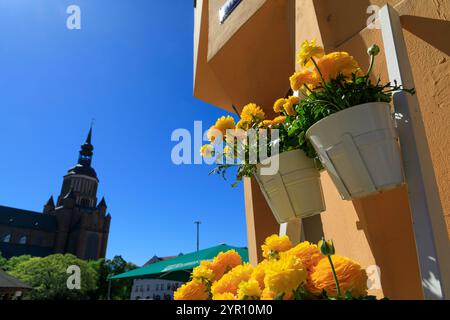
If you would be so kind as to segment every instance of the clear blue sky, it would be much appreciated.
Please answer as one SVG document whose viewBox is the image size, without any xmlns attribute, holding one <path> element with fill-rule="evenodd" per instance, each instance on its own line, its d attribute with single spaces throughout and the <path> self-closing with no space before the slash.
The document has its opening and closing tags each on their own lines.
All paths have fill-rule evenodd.
<svg viewBox="0 0 450 320">
<path fill-rule="evenodd" d="M 194 120 L 203 120 L 206 127 L 225 112 L 193 98 L 193 0 L 154 1 L 140 0 L 0 0 L 0 205 L 40 211 L 50 195 L 59 195 L 63 175 L 76 163 L 80 144 L 84 141 L 92 118 L 96 118 L 93 137 L 94 155 L 93 165 L 100 178 L 99 198 L 105 195 L 112 219 L 107 256 L 122 255 L 125 259 L 141 264 L 155 254 L 162 256 L 194 251 L 196 238 L 194 220 L 201 220 L 201 247 L 207 247 L 223 243 L 246 247 L 245 215 L 242 185 L 234 189 L 218 176 L 207 176 L 211 167 L 204 165 L 176 166 L 171 163 L 171 132 L 178 127 L 192 130 Z M 66 8 L 71 4 L 79 4 L 82 14 L 82 30 L 66 29 Z"/>
</svg>

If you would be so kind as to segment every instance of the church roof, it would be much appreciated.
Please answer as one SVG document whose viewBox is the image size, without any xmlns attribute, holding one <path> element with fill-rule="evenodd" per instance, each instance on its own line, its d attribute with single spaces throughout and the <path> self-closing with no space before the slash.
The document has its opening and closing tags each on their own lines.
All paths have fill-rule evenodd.
<svg viewBox="0 0 450 320">
<path fill-rule="evenodd" d="M 81 149 L 79 153 L 79 157 L 78 162 L 75 166 L 68 170 L 67 175 L 84 175 L 92 177 L 98 180 L 96 172 L 91 165 L 93 153 L 94 148 L 91 142 L 92 140 L 92 127 L 91 127 L 85 142 L 81 147 Z"/>
<path fill-rule="evenodd" d="M 56 217 L 52 215 L 48 215 L 36 212 L 14 208 L 4 206 L 0 206 L 0 225 L 5 225 L 13 227 L 33 229 L 51 232 L 55 232 L 57 229 L 57 224 Z"/>
</svg>

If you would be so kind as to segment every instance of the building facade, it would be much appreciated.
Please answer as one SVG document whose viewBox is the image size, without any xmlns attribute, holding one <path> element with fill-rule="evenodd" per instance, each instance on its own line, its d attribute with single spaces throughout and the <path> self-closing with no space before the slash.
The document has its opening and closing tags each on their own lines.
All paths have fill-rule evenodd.
<svg viewBox="0 0 450 320">
<path fill-rule="evenodd" d="M 397 299 L 450 298 L 450 242 L 450 181 L 449 177 L 450 133 L 448 126 L 450 117 L 449 96 L 450 43 L 446 38 L 449 21 L 450 2 L 445 0 L 425 1 L 417 0 L 258 0 L 250 1 L 228 0 L 196 0 L 195 6 L 194 53 L 194 97 L 231 112 L 239 111 L 248 103 L 253 102 L 261 106 L 268 117 L 274 116 L 272 106 L 278 98 L 285 97 L 290 88 L 289 78 L 296 70 L 296 55 L 301 43 L 315 38 L 327 51 L 347 51 L 359 61 L 363 70 L 367 70 L 369 63 L 367 50 L 374 42 L 383 48 L 373 70 L 386 83 L 389 79 L 388 65 L 395 62 L 386 56 L 382 28 L 389 29 L 389 24 L 381 24 L 379 13 L 386 5 L 391 6 L 390 19 L 394 11 L 399 17 L 400 27 L 397 31 L 405 41 L 406 51 L 399 59 L 408 62 L 417 92 L 418 106 L 411 110 L 415 136 L 404 140 L 405 144 L 420 146 L 420 168 L 424 182 L 429 213 L 421 213 L 432 221 L 429 230 L 420 229 L 422 224 L 416 220 L 410 205 L 410 186 L 405 185 L 382 193 L 351 201 L 342 200 L 327 172 L 321 172 L 321 181 L 327 209 L 322 214 L 296 221 L 302 232 L 297 233 L 295 241 L 302 239 L 316 242 L 323 236 L 334 241 L 337 252 L 360 262 L 366 268 L 379 271 L 380 282 L 370 290 L 371 294 Z M 275 219 L 255 179 L 246 178 L 244 182 L 247 231 L 250 262 L 255 263 L 262 259 L 259 248 L 266 237 L 280 231 L 280 226 Z M 432 247 L 437 253 L 433 256 L 421 255 L 423 232 L 432 233 Z M 440 272 L 432 275 L 423 265 L 438 265 Z"/>
<path fill-rule="evenodd" d="M 45 205 L 42 213 L 8 207 L 0 206 L 0 251 L 5 258 L 27 254 L 34 256 L 45 256 L 56 253 L 71 253 L 82 259 L 89 260 L 94 260 L 105 257 L 111 217 L 107 211 L 107 206 L 104 197 L 98 203 L 97 190 L 99 182 L 96 172 L 92 166 L 92 160 L 94 147 L 91 142 L 92 136 L 92 127 L 85 142 L 81 147 L 77 164 L 69 169 L 63 180 L 61 191 L 55 203 L 52 195 Z"/>
<path fill-rule="evenodd" d="M 173 300 L 173 294 L 183 283 L 179 281 L 175 281 L 159 279 L 136 279 L 133 281 L 133 285 L 130 296 L 130 300 Z M 172 256 L 170 257 L 163 257 L 153 256 L 149 261 L 145 263 L 143 267 L 161 261 L 167 260 L 175 257 Z"/>
</svg>

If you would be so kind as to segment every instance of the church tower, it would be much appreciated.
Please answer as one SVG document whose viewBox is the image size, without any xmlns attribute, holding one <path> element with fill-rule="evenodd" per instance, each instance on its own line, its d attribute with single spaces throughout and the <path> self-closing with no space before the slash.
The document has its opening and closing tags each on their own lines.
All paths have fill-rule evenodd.
<svg viewBox="0 0 450 320">
<path fill-rule="evenodd" d="M 76 205 L 88 209 L 92 209 L 96 207 L 97 201 L 96 195 L 99 181 L 96 172 L 92 167 L 92 160 L 94 147 L 91 142 L 92 138 L 92 127 L 91 127 L 85 142 L 81 147 L 79 154 L 78 163 L 68 171 L 64 178 L 60 196 L 58 197 L 57 206 L 63 205 L 65 199 L 71 192 Z"/>
<path fill-rule="evenodd" d="M 91 126 L 85 142 L 80 148 L 77 164 L 68 170 L 67 174 L 64 176 L 61 191 L 55 206 L 51 197 L 44 207 L 44 213 L 54 215 L 57 220 L 58 228 L 55 245 L 55 252 L 60 253 L 71 253 L 85 260 L 96 260 L 105 256 L 111 217 L 107 211 L 107 206 L 104 197 L 97 205 L 97 192 L 99 181 L 97 174 L 92 165 L 93 152 L 94 148 L 92 144 L 92 128 Z"/>
</svg>

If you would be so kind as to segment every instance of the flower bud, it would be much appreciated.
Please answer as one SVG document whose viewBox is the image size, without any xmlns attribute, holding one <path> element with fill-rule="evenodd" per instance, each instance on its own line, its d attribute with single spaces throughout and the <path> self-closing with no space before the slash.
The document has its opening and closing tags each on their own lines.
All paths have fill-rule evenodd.
<svg viewBox="0 0 450 320">
<path fill-rule="evenodd" d="M 320 249 L 323 255 L 328 256 L 335 254 L 335 250 L 334 245 L 332 241 L 328 241 L 323 238 L 319 241 L 318 246 Z"/>
<path fill-rule="evenodd" d="M 375 44 L 371 46 L 368 50 L 368 54 L 371 56 L 376 56 L 380 53 L 380 49 L 378 45 Z"/>
</svg>

